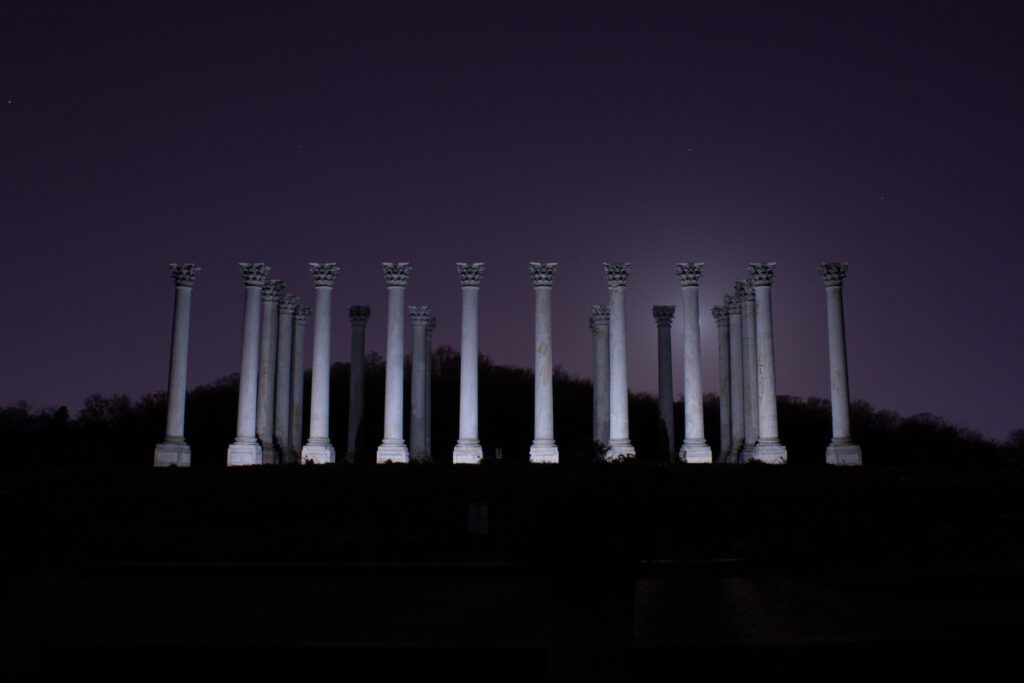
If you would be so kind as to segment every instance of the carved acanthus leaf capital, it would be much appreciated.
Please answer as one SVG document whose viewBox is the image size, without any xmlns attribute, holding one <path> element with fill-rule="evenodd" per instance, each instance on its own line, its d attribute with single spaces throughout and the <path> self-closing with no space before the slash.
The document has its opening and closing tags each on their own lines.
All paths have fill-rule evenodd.
<svg viewBox="0 0 1024 683">
<path fill-rule="evenodd" d="M 741 305 L 745 301 L 755 301 L 754 287 L 749 280 L 734 281 L 734 297 Z"/>
<path fill-rule="evenodd" d="M 676 273 L 683 287 L 699 285 L 702 275 L 702 268 L 704 264 L 701 262 L 685 262 L 676 264 Z"/>
<path fill-rule="evenodd" d="M 281 302 L 280 309 L 280 315 L 293 315 L 299 306 L 300 298 L 296 295 L 289 294 L 284 296 Z"/>
<path fill-rule="evenodd" d="M 714 319 L 719 326 L 727 326 L 729 323 L 729 310 L 724 306 L 714 306 L 711 311 Z"/>
<path fill-rule="evenodd" d="M 846 276 L 848 267 L 848 263 L 831 262 L 824 262 L 819 266 L 818 271 L 824 281 L 825 286 L 841 286 Z"/>
<path fill-rule="evenodd" d="M 529 267 L 531 280 L 534 287 L 551 287 L 553 283 L 553 279 L 556 271 L 557 263 L 552 262 L 548 263 L 530 262 Z"/>
<path fill-rule="evenodd" d="M 200 267 L 193 263 L 186 263 L 182 264 L 176 263 L 170 263 L 169 267 L 176 286 L 183 286 L 192 287 L 194 283 L 196 276 L 201 269 Z"/>
<path fill-rule="evenodd" d="M 625 287 L 628 279 L 630 268 L 630 262 L 604 262 L 603 265 L 609 288 L 614 288 Z"/>
<path fill-rule="evenodd" d="M 461 262 L 456 263 L 461 286 L 465 287 L 470 286 L 478 288 L 484 271 L 484 263 L 480 262 L 469 263 Z"/>
<path fill-rule="evenodd" d="M 339 268 L 335 262 L 325 263 L 317 263 L 311 262 L 309 265 L 311 274 L 314 282 L 314 286 L 319 287 L 323 286 L 332 287 L 335 281 Z"/>
<path fill-rule="evenodd" d="M 739 296 L 726 295 L 724 298 L 724 307 L 730 315 L 736 315 L 741 314 L 743 297 Z"/>
<path fill-rule="evenodd" d="M 348 312 L 351 323 L 357 325 L 365 325 L 370 315 L 370 307 L 365 305 L 354 305 L 349 307 Z"/>
<path fill-rule="evenodd" d="M 253 286 L 262 287 L 265 283 L 269 275 L 270 267 L 261 262 L 259 263 L 249 263 L 243 262 L 238 264 L 245 286 Z"/>
<path fill-rule="evenodd" d="M 396 263 L 390 262 L 383 262 L 382 266 L 385 277 L 386 286 L 399 286 L 403 287 L 407 286 L 411 269 L 409 262 L 400 262 Z"/>
<path fill-rule="evenodd" d="M 431 313 L 431 314 L 427 323 L 427 327 L 426 329 L 428 337 L 429 337 L 435 328 L 437 323 L 437 319 L 435 315 Z"/>
<path fill-rule="evenodd" d="M 305 324 L 312 315 L 312 306 L 297 306 L 295 312 L 294 322 L 297 324 Z"/>
<path fill-rule="evenodd" d="M 265 302 L 280 302 L 284 296 L 285 282 L 279 279 L 272 279 L 264 282 L 262 289 L 262 300 Z"/>
<path fill-rule="evenodd" d="M 763 262 L 761 263 L 751 263 L 748 265 L 749 281 L 753 286 L 770 286 L 774 279 L 776 262 Z"/>
<path fill-rule="evenodd" d="M 655 305 L 652 309 L 653 316 L 656 321 L 658 327 L 670 327 L 675 314 L 675 306 L 659 306 Z"/>
<path fill-rule="evenodd" d="M 610 316 L 609 306 L 605 305 L 591 305 L 591 314 L 589 319 L 591 332 L 596 333 L 596 327 L 608 327 Z"/>
<path fill-rule="evenodd" d="M 432 316 L 431 310 L 429 306 L 409 306 L 408 309 L 412 324 L 418 326 L 424 326 L 428 324 Z"/>
</svg>

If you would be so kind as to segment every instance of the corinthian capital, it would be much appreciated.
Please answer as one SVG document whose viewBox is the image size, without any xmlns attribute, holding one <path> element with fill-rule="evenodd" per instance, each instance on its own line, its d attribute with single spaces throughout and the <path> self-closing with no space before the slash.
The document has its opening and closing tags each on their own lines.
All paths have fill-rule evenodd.
<svg viewBox="0 0 1024 683">
<path fill-rule="evenodd" d="M 753 286 L 770 286 L 774 279 L 774 274 L 775 262 L 763 262 L 761 263 L 751 263 L 748 265 L 749 281 Z"/>
<path fill-rule="evenodd" d="M 675 306 L 653 306 L 652 311 L 653 315 L 658 327 L 670 327 L 675 313 Z"/>
<path fill-rule="evenodd" d="M 818 273 L 822 276 L 825 286 L 841 286 L 846 274 L 848 267 L 848 263 L 830 262 L 832 263 L 822 263 L 818 269 Z"/>
<path fill-rule="evenodd" d="M 289 294 L 284 296 L 281 302 L 280 309 L 280 315 L 293 315 L 299 306 L 299 302 L 300 300 L 298 296 Z"/>
<path fill-rule="evenodd" d="M 425 326 L 429 324 L 430 320 L 433 316 L 429 306 L 409 306 L 408 309 L 412 324 L 418 326 Z"/>
<path fill-rule="evenodd" d="M 436 328 L 437 320 L 435 315 L 431 313 L 427 325 L 426 330 L 428 337 L 432 334 L 433 330 Z"/>
<path fill-rule="evenodd" d="M 182 264 L 174 263 L 170 263 L 169 267 L 176 286 L 183 286 L 192 287 L 194 283 L 196 276 L 201 269 L 200 267 L 193 263 L 186 263 Z"/>
<path fill-rule="evenodd" d="M 725 306 L 716 306 L 712 308 L 712 315 L 714 319 L 719 326 L 725 326 L 729 324 L 729 312 Z"/>
<path fill-rule="evenodd" d="M 557 263 L 548 263 L 530 262 L 529 267 L 531 280 L 534 287 L 551 287 L 553 283 L 553 279 L 556 271 Z"/>
<path fill-rule="evenodd" d="M 351 324 L 358 325 L 365 325 L 370 315 L 370 307 L 363 305 L 355 305 L 349 307 L 348 312 Z"/>
<path fill-rule="evenodd" d="M 262 287 L 262 300 L 265 302 L 280 302 L 284 294 L 285 284 L 284 280 L 272 279 L 265 282 Z"/>
<path fill-rule="evenodd" d="M 312 312 L 312 306 L 298 306 L 295 311 L 295 317 L 294 322 L 297 324 L 305 324 L 311 316 Z"/>
<path fill-rule="evenodd" d="M 386 283 L 389 286 L 399 286 L 403 287 L 407 286 L 411 267 L 408 262 L 401 262 L 397 263 L 385 262 L 382 265 Z"/>
<path fill-rule="evenodd" d="M 744 301 L 755 301 L 754 287 L 749 280 L 734 281 L 734 297 L 741 306 Z"/>
<path fill-rule="evenodd" d="M 735 296 L 729 295 L 724 296 L 724 303 L 723 305 L 729 314 L 740 314 L 742 311 L 742 302 L 745 295 L 739 295 Z"/>
<path fill-rule="evenodd" d="M 325 263 L 315 263 L 311 262 L 309 265 L 313 280 L 316 287 L 324 286 L 329 287 L 333 286 L 339 269 L 335 262 Z"/>
<path fill-rule="evenodd" d="M 614 288 L 625 287 L 628 279 L 631 262 L 604 262 L 603 265 L 609 288 Z"/>
<path fill-rule="evenodd" d="M 262 287 L 269 275 L 270 267 L 261 262 L 259 263 L 247 263 L 243 262 L 239 264 L 241 274 L 245 285 Z"/>
<path fill-rule="evenodd" d="M 683 262 L 676 265 L 676 273 L 683 287 L 699 285 L 702 275 L 702 268 L 704 264 L 701 262 Z"/>
<path fill-rule="evenodd" d="M 484 263 L 479 262 L 471 263 L 459 262 L 456 264 L 461 285 L 464 287 L 468 286 L 477 287 L 479 286 L 484 270 Z"/>
<path fill-rule="evenodd" d="M 610 313 L 608 305 L 591 305 L 590 326 L 592 333 L 596 332 L 596 327 L 602 326 L 607 327 L 609 323 Z"/>
</svg>

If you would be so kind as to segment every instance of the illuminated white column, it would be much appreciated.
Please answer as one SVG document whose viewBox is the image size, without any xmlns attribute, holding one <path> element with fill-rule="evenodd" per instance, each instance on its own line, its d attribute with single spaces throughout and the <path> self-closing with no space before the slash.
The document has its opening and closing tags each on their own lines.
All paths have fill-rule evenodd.
<svg viewBox="0 0 1024 683">
<path fill-rule="evenodd" d="M 603 263 L 609 289 L 609 358 L 610 372 L 609 381 L 610 411 L 609 446 L 604 459 L 611 460 L 635 457 L 635 450 L 629 439 L 627 364 L 626 343 L 626 323 L 625 290 L 629 273 L 630 263 Z"/>
<path fill-rule="evenodd" d="M 654 306 L 652 311 L 658 330 L 658 394 L 659 416 L 662 426 L 667 437 L 667 447 L 670 460 L 675 451 L 674 421 L 673 412 L 673 385 L 671 337 L 671 326 L 675 311 L 675 306 Z"/>
<path fill-rule="evenodd" d="M 349 407 L 348 420 L 347 443 L 345 460 L 351 463 L 355 461 L 358 433 L 361 426 L 364 413 L 365 391 L 365 331 L 370 312 L 370 306 L 350 306 L 348 310 L 351 328 Z"/>
<path fill-rule="evenodd" d="M 754 450 L 754 460 L 772 464 L 785 464 L 787 457 L 786 448 L 779 442 L 776 397 L 771 288 L 774 277 L 774 262 L 749 264 L 748 270 L 755 294 L 756 318 L 758 397 L 758 415 L 759 421 L 758 440 Z"/>
<path fill-rule="evenodd" d="M 720 450 L 718 462 L 723 463 L 728 461 L 728 454 L 730 450 L 731 430 L 731 398 L 730 365 L 729 315 L 726 308 L 716 305 L 712 310 L 712 315 L 716 323 L 718 332 L 718 355 L 719 365 L 718 374 L 719 382 Z"/>
<path fill-rule="evenodd" d="M 298 297 L 294 295 L 285 295 L 280 303 L 279 312 L 277 342 L 277 363 L 275 383 L 275 415 L 274 426 L 275 440 L 280 456 L 280 462 L 291 462 L 289 447 L 291 408 L 290 404 L 291 394 L 292 344 L 294 314 L 298 304 Z"/>
<path fill-rule="evenodd" d="M 309 263 L 315 289 L 314 310 L 314 341 L 311 387 L 309 438 L 301 453 L 303 463 L 322 464 L 335 462 L 335 450 L 329 439 L 330 407 L 330 354 L 332 289 L 339 269 L 335 263 Z"/>
<path fill-rule="evenodd" d="M 257 384 L 258 380 L 260 311 L 261 290 L 267 279 L 270 268 L 262 263 L 239 263 L 245 288 L 241 366 L 239 381 L 239 398 L 237 416 L 236 438 L 227 450 L 227 466 L 262 464 L 262 448 L 256 436 Z"/>
<path fill-rule="evenodd" d="M 730 447 L 727 462 L 740 463 L 740 453 L 744 445 L 746 421 L 743 336 L 742 309 L 742 301 L 740 297 L 727 295 L 724 300 L 729 319 L 729 347 L 731 430 Z"/>
<path fill-rule="evenodd" d="M 291 405 L 289 447 L 291 462 L 297 462 L 302 448 L 302 441 L 304 409 L 304 380 L 305 370 L 304 366 L 305 332 L 307 322 L 312 312 L 311 306 L 296 306 L 293 324 L 292 361 L 291 380 Z"/>
<path fill-rule="evenodd" d="M 610 438 L 609 349 L 609 307 L 602 305 L 591 306 L 590 327 L 593 338 L 593 371 L 592 376 L 593 398 L 593 440 L 607 447 Z"/>
<path fill-rule="evenodd" d="M 432 462 L 432 337 L 433 331 L 436 327 L 436 317 L 432 313 L 426 327 L 425 334 L 426 375 L 425 380 L 425 446 L 428 457 Z"/>
<path fill-rule="evenodd" d="M 757 325 L 754 288 L 747 281 L 736 281 L 735 286 L 735 293 L 741 300 L 741 314 L 743 350 L 743 360 L 742 369 L 744 385 L 744 426 L 745 430 L 743 446 L 739 456 L 739 462 L 747 462 L 753 459 L 759 432 L 759 421 L 757 339 L 756 331 Z"/>
<path fill-rule="evenodd" d="M 408 262 L 394 263 L 386 262 L 382 264 L 388 291 L 384 427 L 383 439 L 377 451 L 376 458 L 377 464 L 389 462 L 408 463 L 409 453 L 403 437 L 404 361 L 404 295 L 411 269 Z"/>
<path fill-rule="evenodd" d="M 860 447 L 852 442 L 850 429 L 849 406 L 849 398 L 842 286 L 848 267 L 847 263 L 822 263 L 818 271 L 824 281 L 826 292 L 829 356 L 832 423 L 832 440 L 826 451 L 826 460 L 827 464 L 857 466 L 862 465 L 862 456 Z"/>
<path fill-rule="evenodd" d="M 676 273 L 680 280 L 683 299 L 684 373 L 684 441 L 679 450 L 679 458 L 682 462 L 708 464 L 712 463 L 712 452 L 705 439 L 703 404 L 701 352 L 699 318 L 698 288 L 702 273 L 703 262 L 677 264 Z"/>
<path fill-rule="evenodd" d="M 559 459 L 558 449 L 554 437 L 553 406 L 553 387 L 551 309 L 551 291 L 557 263 L 546 263 L 532 262 L 528 265 L 535 294 L 535 336 L 534 437 L 530 449 L 530 463 L 557 463 Z"/>
<path fill-rule="evenodd" d="M 195 278 L 201 268 L 191 263 L 184 264 L 170 263 L 169 267 L 175 283 L 175 293 L 167 401 L 167 410 L 165 439 L 155 447 L 154 466 L 167 466 L 190 467 L 191 450 L 184 438 L 185 403 L 187 386 L 186 382 L 191 293 Z"/>
<path fill-rule="evenodd" d="M 276 376 L 278 324 L 278 313 L 285 285 L 284 281 L 274 279 L 265 283 L 262 290 L 263 314 L 263 324 L 260 345 L 260 358 L 258 382 L 257 423 L 257 435 L 261 442 L 263 451 L 263 464 L 276 464 L 280 462 L 280 454 L 274 442 L 274 429 L 275 413 L 274 408 Z"/>
<path fill-rule="evenodd" d="M 426 447 L 426 329 L 432 316 L 429 306 L 409 306 L 409 314 L 412 322 L 413 338 L 410 391 L 410 458 L 417 462 L 431 462 Z"/>
<path fill-rule="evenodd" d="M 484 263 L 465 263 L 459 262 L 457 267 L 462 290 L 462 318 L 460 388 L 459 437 L 453 451 L 453 464 L 478 464 L 482 459 L 482 449 L 479 441 L 478 424 L 478 302 L 479 286 L 484 270 Z"/>
</svg>

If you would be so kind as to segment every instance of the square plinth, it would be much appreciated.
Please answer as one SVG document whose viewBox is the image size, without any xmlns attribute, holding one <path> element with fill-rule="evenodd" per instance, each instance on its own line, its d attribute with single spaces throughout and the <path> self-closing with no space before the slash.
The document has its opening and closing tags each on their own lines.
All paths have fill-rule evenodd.
<svg viewBox="0 0 1024 683">
<path fill-rule="evenodd" d="M 690 464 L 712 464 L 712 452 L 710 448 L 706 443 L 700 444 L 684 444 L 679 451 L 679 461 Z"/>
<path fill-rule="evenodd" d="M 303 464 L 331 464 L 335 462 L 335 452 L 334 448 L 330 443 L 324 444 L 316 444 L 308 443 L 302 448 L 301 458 Z"/>
<path fill-rule="evenodd" d="M 453 464 L 479 464 L 483 458 L 482 447 L 478 444 L 459 444 L 457 443 L 453 450 Z"/>
<path fill-rule="evenodd" d="M 759 443 L 754 447 L 753 460 L 769 464 L 786 464 L 787 460 L 787 451 L 784 445 L 778 443 L 772 444 L 765 444 Z"/>
<path fill-rule="evenodd" d="M 409 463 L 409 454 L 408 449 L 404 442 L 392 443 L 385 442 L 379 446 L 376 455 L 376 460 L 377 464 L 382 464 L 390 462 L 397 463 Z"/>
<path fill-rule="evenodd" d="M 860 447 L 854 444 L 830 444 L 826 451 L 826 463 L 831 465 L 844 466 L 862 466 L 862 455 Z"/>
<path fill-rule="evenodd" d="M 629 441 L 618 443 L 613 442 L 609 444 L 607 449 L 603 455 L 603 459 L 608 462 L 612 462 L 626 460 L 634 459 L 636 455 L 635 449 Z"/>
<path fill-rule="evenodd" d="M 240 443 L 236 442 L 231 444 L 228 449 L 227 460 L 227 466 L 237 466 L 258 465 L 262 464 L 262 446 L 258 443 Z"/>
<path fill-rule="evenodd" d="M 165 442 L 157 445 L 155 449 L 154 462 L 154 467 L 190 467 L 191 449 L 185 442 L 175 443 L 169 443 Z"/>
<path fill-rule="evenodd" d="M 557 464 L 559 461 L 559 455 L 557 445 L 539 444 L 534 444 L 530 446 L 529 457 L 531 463 L 546 464 Z"/>
</svg>

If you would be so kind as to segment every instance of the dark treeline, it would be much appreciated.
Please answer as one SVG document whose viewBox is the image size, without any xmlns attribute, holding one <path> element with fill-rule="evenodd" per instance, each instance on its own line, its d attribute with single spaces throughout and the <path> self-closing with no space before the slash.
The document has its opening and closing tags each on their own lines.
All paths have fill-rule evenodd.
<svg viewBox="0 0 1024 683">
<path fill-rule="evenodd" d="M 0 441 L 3 445 L 2 467 L 21 469 L 93 467 L 151 467 L 154 445 L 163 438 L 166 415 L 166 394 L 149 394 L 135 401 L 124 395 L 91 395 L 76 418 L 64 407 L 34 411 L 23 403 L 0 409 Z M 1016 430 L 1007 442 L 1000 444 L 927 413 L 906 418 L 890 411 L 876 410 L 862 401 L 851 405 L 852 433 L 863 449 L 865 465 L 928 467 L 998 467 L 1024 464 L 1024 430 Z M 479 372 L 480 391 L 479 424 L 485 458 L 527 462 L 533 430 L 533 371 L 497 365 L 481 356 Z M 192 448 L 192 467 L 225 467 L 226 451 L 235 434 L 238 377 L 236 373 L 188 392 L 186 405 L 186 439 Z M 592 392 L 589 380 L 572 377 L 556 369 L 554 378 L 555 434 L 563 463 L 593 461 L 600 449 L 592 440 Z M 779 396 L 778 405 L 781 439 L 788 449 L 790 465 L 811 466 L 822 464 L 831 433 L 830 405 L 826 399 Z M 432 451 L 436 463 L 449 462 L 457 436 L 460 357 L 456 350 L 444 346 L 433 353 Z M 648 393 L 630 395 L 630 434 L 640 462 L 669 462 L 666 434 L 660 425 L 656 398 Z M 384 362 L 377 353 L 367 357 L 365 415 L 357 440 L 356 463 L 373 463 L 383 432 Z M 348 406 L 349 364 L 334 363 L 331 373 L 331 438 L 340 460 L 346 449 Z M 714 452 L 719 453 L 717 396 L 705 395 L 705 433 Z M 682 406 L 675 403 L 675 430 L 677 443 L 683 436 Z M 308 371 L 305 380 L 306 420 L 302 433 L 307 434 L 310 379 Z M 406 436 L 408 432 L 409 375 L 406 371 Z"/>
</svg>

